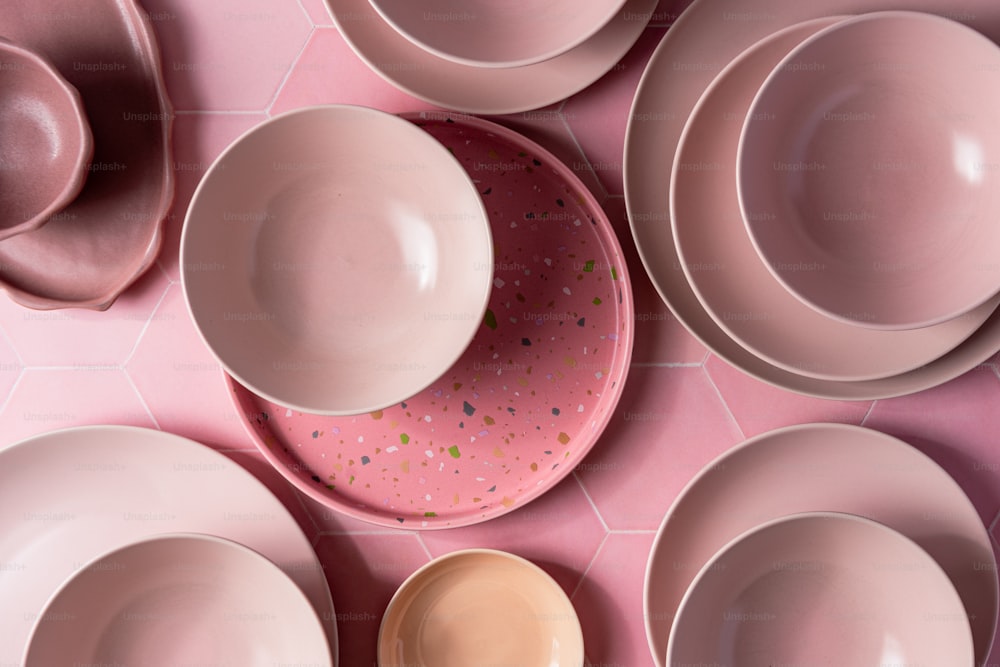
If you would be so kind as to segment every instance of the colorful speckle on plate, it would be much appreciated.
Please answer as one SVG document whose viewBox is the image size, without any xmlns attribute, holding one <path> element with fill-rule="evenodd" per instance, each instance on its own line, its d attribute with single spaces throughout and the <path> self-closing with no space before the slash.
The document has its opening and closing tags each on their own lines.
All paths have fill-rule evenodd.
<svg viewBox="0 0 1000 667">
<path fill-rule="evenodd" d="M 434 112 L 407 116 L 448 147 L 472 175 L 489 212 L 495 243 L 495 281 L 488 310 L 472 344 L 456 364 L 428 389 L 400 404 L 378 412 L 348 417 L 330 417 L 291 411 L 260 398 L 229 378 L 234 397 L 261 452 L 299 489 L 332 509 L 375 524 L 416 529 L 435 529 L 473 524 L 507 513 L 546 492 L 574 469 L 603 432 L 620 398 L 632 351 L 634 310 L 629 277 L 616 236 L 600 206 L 570 170 L 547 151 L 514 132 L 483 119 Z"/>
</svg>

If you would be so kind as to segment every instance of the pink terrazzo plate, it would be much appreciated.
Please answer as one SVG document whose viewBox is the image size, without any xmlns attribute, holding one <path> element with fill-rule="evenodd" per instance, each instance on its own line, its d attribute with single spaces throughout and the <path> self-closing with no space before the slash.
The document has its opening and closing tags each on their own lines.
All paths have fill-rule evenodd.
<svg viewBox="0 0 1000 667">
<path fill-rule="evenodd" d="M 618 403 L 629 364 L 633 340 L 633 304 L 628 273 L 616 236 L 600 206 L 569 169 L 548 152 L 514 132 L 490 122 L 460 115 L 426 113 L 407 117 L 451 149 L 471 175 L 487 206 L 494 238 L 495 278 L 487 313 L 473 341 L 459 361 L 436 382 L 412 399 L 378 412 L 352 417 L 319 416 L 290 410 L 260 398 L 229 378 L 234 397 L 261 452 L 300 490 L 329 507 L 359 519 L 386 526 L 432 529 L 469 525 L 503 515 L 541 495 L 570 473 L 600 436 Z"/>
</svg>

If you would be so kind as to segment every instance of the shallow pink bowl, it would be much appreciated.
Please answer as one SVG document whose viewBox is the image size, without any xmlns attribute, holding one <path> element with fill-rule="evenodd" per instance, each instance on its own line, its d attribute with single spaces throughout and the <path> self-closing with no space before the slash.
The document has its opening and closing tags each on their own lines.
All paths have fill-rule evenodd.
<svg viewBox="0 0 1000 667">
<path fill-rule="evenodd" d="M 516 3 L 505 0 L 426 0 L 420 3 L 409 0 L 370 0 L 371 5 L 398 32 L 423 49 L 442 58 L 470 66 L 498 68 L 511 68 L 539 63 L 565 53 L 593 36 L 611 20 L 625 4 L 625 0 L 522 0 Z"/>
<path fill-rule="evenodd" d="M 25 653 L 24 667 L 69 667 L 73 665 L 143 665 L 154 667 L 181 665 L 307 665 L 329 667 L 334 663 L 324 630 L 312 605 L 288 575 L 264 557 L 237 543 L 208 535 L 172 534 L 137 540 L 82 566 L 53 596 L 38 617 Z"/>
<path fill-rule="evenodd" d="M 668 643 L 666 665 L 911 665 L 974 665 L 973 639 L 965 609 L 950 579 L 933 558 L 907 537 L 881 524 L 855 515 L 817 512 L 792 515 L 763 524 L 734 539 L 701 569 L 681 601 Z"/>
<path fill-rule="evenodd" d="M 738 153 L 737 186 L 746 227 L 763 261 L 790 292 L 825 315 L 870 327 L 892 329 L 918 328 L 946 321 L 979 306 L 1000 291 L 1000 118 L 1000 49 L 984 36 L 957 22 L 925 13 L 892 11 L 859 15 L 838 23 L 803 41 L 775 68 L 759 90 L 745 122 Z"/>
<path fill-rule="evenodd" d="M 0 239 L 38 228 L 75 198 L 83 187 L 93 154 L 93 137 L 82 101 L 78 92 L 45 57 L 27 48 L 0 37 Z"/>
<path fill-rule="evenodd" d="M 462 356 L 480 325 L 491 293 L 494 262 L 492 234 L 483 202 L 468 174 L 450 152 L 422 129 L 396 116 L 365 107 L 333 105 L 304 108 L 267 120 L 234 142 L 207 171 L 189 206 L 181 241 L 182 281 L 187 302 L 197 328 L 225 369 L 249 390 L 273 402 L 308 413 L 334 415 L 358 414 L 382 409 L 412 397 L 432 383 Z"/>
</svg>

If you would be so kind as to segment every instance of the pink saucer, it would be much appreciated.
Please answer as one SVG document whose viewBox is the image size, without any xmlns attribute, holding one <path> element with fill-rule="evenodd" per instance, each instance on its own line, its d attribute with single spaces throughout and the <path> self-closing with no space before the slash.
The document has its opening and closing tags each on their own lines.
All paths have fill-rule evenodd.
<svg viewBox="0 0 1000 667">
<path fill-rule="evenodd" d="M 19 304 L 38 309 L 79 307 L 104 310 L 153 263 L 162 241 L 162 223 L 173 200 L 173 175 L 170 142 L 173 114 L 165 91 L 157 42 L 145 11 L 133 0 L 45 0 L 30 3 L 30 12 L 24 0 L 0 0 L 0 35 L 45 55 L 81 94 L 94 137 L 94 154 L 86 182 L 78 197 L 37 230 L 13 237 L 0 244 L 0 288 Z"/>
<path fill-rule="evenodd" d="M 473 524 L 511 512 L 556 485 L 585 457 L 611 418 L 620 397 L 631 357 L 634 318 L 630 281 L 614 231 L 598 203 L 569 169 L 545 150 L 516 133 L 491 122 L 455 114 L 429 112 L 407 117 L 449 148 L 474 178 L 490 216 L 496 254 L 493 290 L 485 318 L 465 353 L 440 380 L 410 400 L 375 413 L 353 417 L 324 417 L 292 411 L 260 398 L 230 379 L 233 396 L 261 453 L 298 489 L 339 512 L 380 525 L 419 529 L 434 529 Z"/>
</svg>

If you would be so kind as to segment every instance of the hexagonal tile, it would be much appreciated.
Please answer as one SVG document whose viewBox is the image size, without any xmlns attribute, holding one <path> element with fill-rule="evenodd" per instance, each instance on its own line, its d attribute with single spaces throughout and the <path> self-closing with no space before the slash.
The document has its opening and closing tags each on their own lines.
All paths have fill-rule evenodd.
<svg viewBox="0 0 1000 667">
<path fill-rule="evenodd" d="M 575 589 L 604 536 L 604 528 L 578 483 L 570 476 L 549 492 L 507 515 L 476 525 L 444 531 L 434 531 L 423 534 L 423 540 L 434 557 L 457 549 L 473 547 L 493 548 L 511 552 L 530 560 L 544 569 L 569 593 Z"/>
<path fill-rule="evenodd" d="M 970 497 L 979 510 L 984 522 L 990 521 L 1000 510 L 1000 457 L 996 437 L 1000 429 L 1000 387 L 991 368 L 980 367 L 949 383 L 909 396 L 877 401 L 863 425 L 880 430 L 905 440 L 933 458 L 953 476 Z"/>
<path fill-rule="evenodd" d="M 161 48 L 164 73 L 172 103 L 179 110 L 260 110 L 265 108 L 274 95 L 290 66 L 300 52 L 313 26 L 302 9 L 293 3 L 296 11 L 282 11 L 269 0 L 242 0 L 238 2 L 204 2 L 200 0 L 145 0 L 143 4 L 151 15 L 163 15 L 163 19 L 153 23 Z"/>
<path fill-rule="evenodd" d="M 688 480 L 719 454 L 743 438 L 702 367 L 689 368 L 632 368 L 621 403 L 610 425 L 595 448 L 577 468 L 576 473 L 593 500 L 605 522 L 613 530 L 655 530 L 675 497 Z"/>
<path fill-rule="evenodd" d="M 335 28 L 317 28 L 278 94 L 269 112 L 275 114 L 308 105 L 335 103 L 357 104 L 376 108 L 393 113 L 433 108 L 432 106 L 399 90 L 384 80 L 357 57 Z"/>
<path fill-rule="evenodd" d="M 604 207 L 615 229 L 627 263 L 632 283 L 635 307 L 635 335 L 632 364 L 702 364 L 707 356 L 707 350 L 686 329 L 665 304 L 651 281 L 639 256 L 629 228 L 624 197 L 611 197 L 606 200 Z"/>
<path fill-rule="evenodd" d="M 163 295 L 168 285 L 167 277 L 155 266 L 148 271 L 107 310 L 103 312 L 75 309 L 40 311 L 24 308 L 5 298 L 0 298 L 0 320 L 12 346 L 17 352 L 27 367 L 102 366 L 116 366 L 122 364 L 132 350 L 150 315 Z"/>
<path fill-rule="evenodd" d="M 326 3 L 322 0 L 299 0 L 314 26 L 330 27 L 335 26 L 332 17 Z"/>
<path fill-rule="evenodd" d="M 737 369 L 712 354 L 706 364 L 706 369 L 719 390 L 740 427 L 748 438 L 763 432 L 791 424 L 811 422 L 834 422 L 860 424 L 871 407 L 871 401 L 838 401 L 808 397 L 769 385 L 756 379 Z"/>
<path fill-rule="evenodd" d="M 220 448 L 254 448 L 243 426 L 242 420 L 231 400 L 221 367 L 200 337 L 188 313 L 180 285 L 171 285 L 126 365 L 126 371 L 161 428 Z"/>
<path fill-rule="evenodd" d="M 173 281 L 180 281 L 179 256 L 179 246 L 183 224 L 192 195 L 204 174 L 221 152 L 246 131 L 266 120 L 267 116 L 262 112 L 258 114 L 184 114 L 177 117 L 174 124 L 174 171 L 176 178 L 176 191 L 173 209 L 166 224 L 164 246 L 159 258 L 159 263 Z"/>
<path fill-rule="evenodd" d="M 651 665 L 652 661 L 645 638 L 643 619 L 643 586 L 647 560 L 654 538 L 654 533 L 626 534 L 611 533 L 607 538 L 587 573 L 587 577 L 573 596 L 572 600 L 579 616 L 585 639 L 585 647 L 590 666 L 640 666 Z"/>
<path fill-rule="evenodd" d="M 330 586 L 337 618 L 339 642 L 339 664 L 345 667 L 356 665 L 375 665 L 378 630 L 385 608 L 398 587 L 410 574 L 428 561 L 428 555 L 415 535 L 398 532 L 394 534 L 354 534 L 350 540 L 321 536 L 316 545 L 317 554 L 326 567 L 326 575 Z"/>
<path fill-rule="evenodd" d="M 70 370 L 25 370 L 0 415 L 0 429 L 4 443 L 14 442 L 36 434 L 73 426 L 95 424 L 110 424 L 156 427 L 125 373 L 121 370 L 81 367 Z"/>
<path fill-rule="evenodd" d="M 612 68 L 611 72 L 581 92 L 567 100 L 563 108 L 567 123 L 579 142 L 582 150 L 592 164 L 606 191 L 610 194 L 623 194 L 622 171 L 622 149 L 631 106 L 632 96 L 653 50 L 662 38 L 665 31 L 659 28 L 647 28 L 642 34 L 636 44 L 622 60 Z"/>
</svg>

